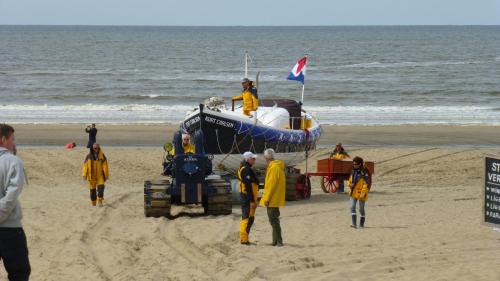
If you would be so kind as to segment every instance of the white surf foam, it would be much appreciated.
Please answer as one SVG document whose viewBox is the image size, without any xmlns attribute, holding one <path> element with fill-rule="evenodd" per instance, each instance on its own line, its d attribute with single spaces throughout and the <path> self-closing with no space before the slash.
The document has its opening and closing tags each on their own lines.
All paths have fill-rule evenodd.
<svg viewBox="0 0 500 281">
<path fill-rule="evenodd" d="M 322 123 L 329 124 L 354 125 L 382 125 L 421 124 L 446 124 L 469 125 L 475 124 L 492 125 L 500 125 L 500 112 L 495 111 L 493 107 L 467 106 L 337 106 L 333 107 L 321 106 L 305 106 L 304 108 L 314 116 Z"/>
<path fill-rule="evenodd" d="M 304 109 L 313 115 L 323 124 L 356 125 L 391 125 L 414 124 L 445 124 L 468 125 L 478 124 L 483 125 L 500 125 L 500 111 L 494 107 L 478 106 L 309 106 L 305 105 Z M 187 112 L 191 111 L 197 106 L 181 105 L 154 105 L 140 104 L 108 105 L 86 104 L 84 105 L 0 105 L 0 122 L 23 123 L 92 123 L 90 122 L 119 124 L 138 123 L 176 123 L 182 121 Z"/>
<path fill-rule="evenodd" d="M 93 122 L 122 124 L 133 123 L 151 123 L 174 122 L 182 120 L 186 113 L 194 109 L 194 106 L 180 105 L 165 106 L 161 105 L 132 104 L 120 105 L 103 105 L 87 104 L 85 105 L 0 105 L 0 114 L 3 122 L 26 123 L 89 123 Z"/>
<path fill-rule="evenodd" d="M 389 63 L 375 62 L 371 62 L 352 64 L 344 65 L 338 67 L 340 68 L 389 68 L 394 67 L 394 68 L 417 67 L 426 67 L 437 66 L 454 65 L 458 65 L 473 64 L 482 63 L 482 61 L 473 60 L 469 61 L 437 61 L 415 62 L 410 61 L 406 62 L 393 62 Z"/>
</svg>

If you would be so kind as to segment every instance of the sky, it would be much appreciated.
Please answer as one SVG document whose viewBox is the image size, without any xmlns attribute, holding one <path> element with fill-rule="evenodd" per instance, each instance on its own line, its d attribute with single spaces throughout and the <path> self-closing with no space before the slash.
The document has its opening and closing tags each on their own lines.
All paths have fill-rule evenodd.
<svg viewBox="0 0 500 281">
<path fill-rule="evenodd" d="M 157 25 L 194 26 L 285 26 L 318 25 L 500 25 L 500 0 L 341 0 L 249 0 L 245 1 L 233 0 L 77 0 L 0 0 L 0 24 L 19 25 Z"/>
</svg>

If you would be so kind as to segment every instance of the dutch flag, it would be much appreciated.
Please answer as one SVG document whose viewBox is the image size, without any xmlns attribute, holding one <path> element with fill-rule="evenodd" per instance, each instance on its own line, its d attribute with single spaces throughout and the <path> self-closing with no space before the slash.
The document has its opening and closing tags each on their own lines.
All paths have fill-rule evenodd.
<svg viewBox="0 0 500 281">
<path fill-rule="evenodd" d="M 306 57 L 301 58 L 295 65 L 287 78 L 287 80 L 295 80 L 301 82 L 303 85 L 306 72 L 307 55 Z"/>
</svg>

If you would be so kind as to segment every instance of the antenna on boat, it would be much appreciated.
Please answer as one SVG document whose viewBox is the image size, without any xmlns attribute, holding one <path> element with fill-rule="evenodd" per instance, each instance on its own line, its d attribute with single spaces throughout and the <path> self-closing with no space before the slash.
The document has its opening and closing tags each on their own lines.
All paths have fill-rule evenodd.
<svg viewBox="0 0 500 281">
<path fill-rule="evenodd" d="M 252 63 L 252 58 L 248 53 L 248 51 L 245 51 L 245 77 L 243 78 L 248 78 L 248 67 L 249 63 Z"/>
<path fill-rule="evenodd" d="M 245 74 L 244 78 L 248 78 L 248 59 L 249 61 L 248 51 L 245 51 Z"/>
</svg>

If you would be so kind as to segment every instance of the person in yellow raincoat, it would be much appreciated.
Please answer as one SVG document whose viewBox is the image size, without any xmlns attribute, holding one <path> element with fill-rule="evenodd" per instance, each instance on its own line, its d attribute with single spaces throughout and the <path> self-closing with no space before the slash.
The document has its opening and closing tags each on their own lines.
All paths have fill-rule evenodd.
<svg viewBox="0 0 500 281">
<path fill-rule="evenodd" d="M 241 94 L 232 98 L 233 101 L 243 100 L 243 113 L 248 116 L 250 116 L 250 112 L 253 111 L 257 110 L 258 106 L 258 100 L 257 96 L 256 89 L 252 88 L 252 82 L 248 78 L 244 78 L 242 82 L 243 92 L 242 90 Z"/>
<path fill-rule="evenodd" d="M 264 157 L 268 165 L 265 179 L 263 195 L 259 205 L 267 207 L 267 212 L 270 223 L 272 227 L 272 245 L 280 247 L 283 246 L 283 242 L 281 229 L 279 216 L 280 216 L 279 208 L 285 206 L 286 178 L 284 168 L 284 162 L 280 160 L 275 160 L 275 151 L 272 149 L 268 149 L 264 151 Z"/>
<path fill-rule="evenodd" d="M 338 143 L 337 143 L 335 148 L 333 152 L 331 153 L 330 158 L 331 159 L 341 160 L 350 158 L 350 156 L 345 150 L 340 142 Z M 337 186 L 337 193 L 344 193 L 344 178 L 334 177 L 335 183 Z"/>
<path fill-rule="evenodd" d="M 182 134 L 182 145 L 184 153 L 184 154 L 189 153 L 195 153 L 195 147 L 194 145 L 190 143 L 190 135 L 188 134 Z M 175 146 L 172 150 L 172 153 L 175 157 Z"/>
<path fill-rule="evenodd" d="M 333 152 L 331 153 L 330 158 L 333 159 L 341 160 L 350 158 L 350 156 L 345 150 L 342 145 L 342 143 L 337 143 L 335 148 Z"/>
<path fill-rule="evenodd" d="M 87 180 L 90 191 L 91 204 L 94 206 L 98 205 L 103 206 L 105 182 L 109 179 L 109 174 L 108 165 L 106 157 L 97 143 L 94 143 L 89 154 L 86 157 L 83 165 L 82 174 L 84 180 Z"/>
<path fill-rule="evenodd" d="M 250 245 L 249 234 L 255 218 L 255 213 L 257 205 L 258 189 L 259 182 L 255 173 L 252 168 L 256 161 L 257 155 L 249 151 L 248 151 L 243 154 L 244 160 L 242 167 L 238 170 L 238 178 L 240 182 L 240 197 L 242 212 L 242 218 L 240 224 L 240 244 Z"/>
<path fill-rule="evenodd" d="M 368 199 L 369 188 L 370 184 L 370 178 L 368 170 L 364 167 L 364 163 L 362 157 L 355 157 L 353 160 L 353 168 L 348 182 L 348 186 L 350 187 L 351 204 L 350 205 L 352 221 L 351 227 L 357 228 L 357 220 L 356 205 L 359 200 L 360 223 L 358 228 L 364 228 L 365 220 L 365 203 Z"/>
</svg>

